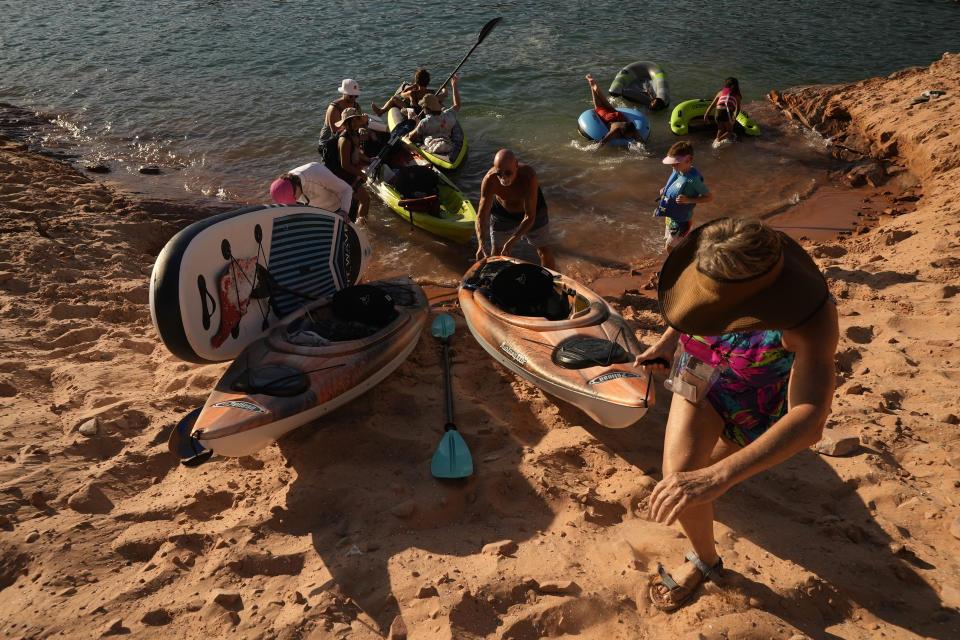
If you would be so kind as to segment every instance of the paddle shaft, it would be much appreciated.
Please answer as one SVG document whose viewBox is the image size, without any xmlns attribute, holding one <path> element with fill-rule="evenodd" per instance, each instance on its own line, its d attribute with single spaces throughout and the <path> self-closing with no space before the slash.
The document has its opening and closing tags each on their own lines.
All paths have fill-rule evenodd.
<svg viewBox="0 0 960 640">
<path fill-rule="evenodd" d="M 456 428 L 453 421 L 453 399 L 449 355 L 449 344 L 447 339 L 443 339 L 445 389 L 446 409 L 447 421 L 448 427 Z"/>
<path fill-rule="evenodd" d="M 439 94 L 462 66 L 476 48 L 486 37 L 499 22 L 503 18 L 497 17 L 485 24 L 478 36 L 477 42 L 475 43 L 448 77 L 434 93 Z"/>
</svg>

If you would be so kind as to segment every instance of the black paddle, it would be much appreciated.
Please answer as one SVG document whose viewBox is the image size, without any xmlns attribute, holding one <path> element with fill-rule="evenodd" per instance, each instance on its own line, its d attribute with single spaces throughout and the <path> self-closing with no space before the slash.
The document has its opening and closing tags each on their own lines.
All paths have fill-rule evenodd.
<svg viewBox="0 0 960 640">
<path fill-rule="evenodd" d="M 416 124 L 414 120 L 404 120 L 397 125 L 391 132 L 389 139 L 384 145 L 383 149 L 377 154 L 365 170 L 366 175 L 375 179 L 377 170 L 384 161 L 386 156 L 401 137 L 412 131 Z"/>
<path fill-rule="evenodd" d="M 487 22 L 481 30 L 477 38 L 476 42 L 463 58 L 450 75 L 436 91 L 435 93 L 439 94 L 461 67 L 479 44 L 486 38 L 493 29 L 502 19 L 502 17 L 498 17 Z"/>
</svg>

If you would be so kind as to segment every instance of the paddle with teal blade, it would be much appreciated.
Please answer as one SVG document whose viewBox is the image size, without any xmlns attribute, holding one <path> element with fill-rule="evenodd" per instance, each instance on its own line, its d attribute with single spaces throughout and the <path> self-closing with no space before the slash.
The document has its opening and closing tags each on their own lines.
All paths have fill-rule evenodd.
<svg viewBox="0 0 960 640">
<path fill-rule="evenodd" d="M 449 357 L 449 338 L 455 331 L 455 321 L 449 314 L 440 314 L 434 320 L 431 327 L 432 335 L 441 339 L 443 347 L 447 423 L 444 428 L 445 432 L 440 444 L 435 452 L 431 461 L 431 474 L 437 478 L 465 478 L 473 473 L 472 455 L 453 421 L 453 404 Z"/>
</svg>

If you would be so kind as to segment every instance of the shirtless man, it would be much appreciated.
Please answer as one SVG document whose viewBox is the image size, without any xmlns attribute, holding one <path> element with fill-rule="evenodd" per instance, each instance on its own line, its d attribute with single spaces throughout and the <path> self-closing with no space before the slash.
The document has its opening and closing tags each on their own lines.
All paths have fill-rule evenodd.
<svg viewBox="0 0 960 640">
<path fill-rule="evenodd" d="M 549 269 L 556 269 L 551 247 L 547 207 L 534 169 L 528 165 L 518 162 L 512 150 L 502 149 L 495 154 L 493 166 L 486 174 L 482 182 L 476 227 L 478 244 L 477 261 L 489 255 L 509 255 L 516 242 L 525 237 L 536 249 L 542 265 Z M 490 218 L 490 253 L 486 253 L 484 238 L 487 234 L 488 218 Z"/>
</svg>

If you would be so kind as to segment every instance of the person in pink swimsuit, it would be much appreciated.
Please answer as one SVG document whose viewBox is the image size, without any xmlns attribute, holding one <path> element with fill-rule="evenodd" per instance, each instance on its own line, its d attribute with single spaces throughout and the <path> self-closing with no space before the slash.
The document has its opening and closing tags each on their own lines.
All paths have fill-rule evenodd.
<svg viewBox="0 0 960 640">
<path fill-rule="evenodd" d="M 717 93 L 704 115 L 705 122 L 711 111 L 716 110 L 716 121 L 718 129 L 714 145 L 726 139 L 735 139 L 734 129 L 740 110 L 742 99 L 737 78 L 729 77 L 725 81 L 723 89 Z"/>
<path fill-rule="evenodd" d="M 666 426 L 662 463 L 663 477 L 650 494 L 650 507 L 653 520 L 669 525 L 678 521 L 693 549 L 685 556 L 688 562 L 668 573 L 661 564 L 647 592 L 655 608 L 671 612 L 689 602 L 698 584 L 717 576 L 724 568 L 715 544 L 713 503 L 736 484 L 787 459 L 820 440 L 831 405 L 836 379 L 834 357 L 839 337 L 838 314 L 820 270 L 803 248 L 789 237 L 754 218 L 721 218 L 692 230 L 669 255 L 662 268 L 658 290 L 660 308 L 668 327 L 660 339 L 636 359 L 652 373 L 671 373 L 664 384 L 674 393 Z"/>
</svg>

